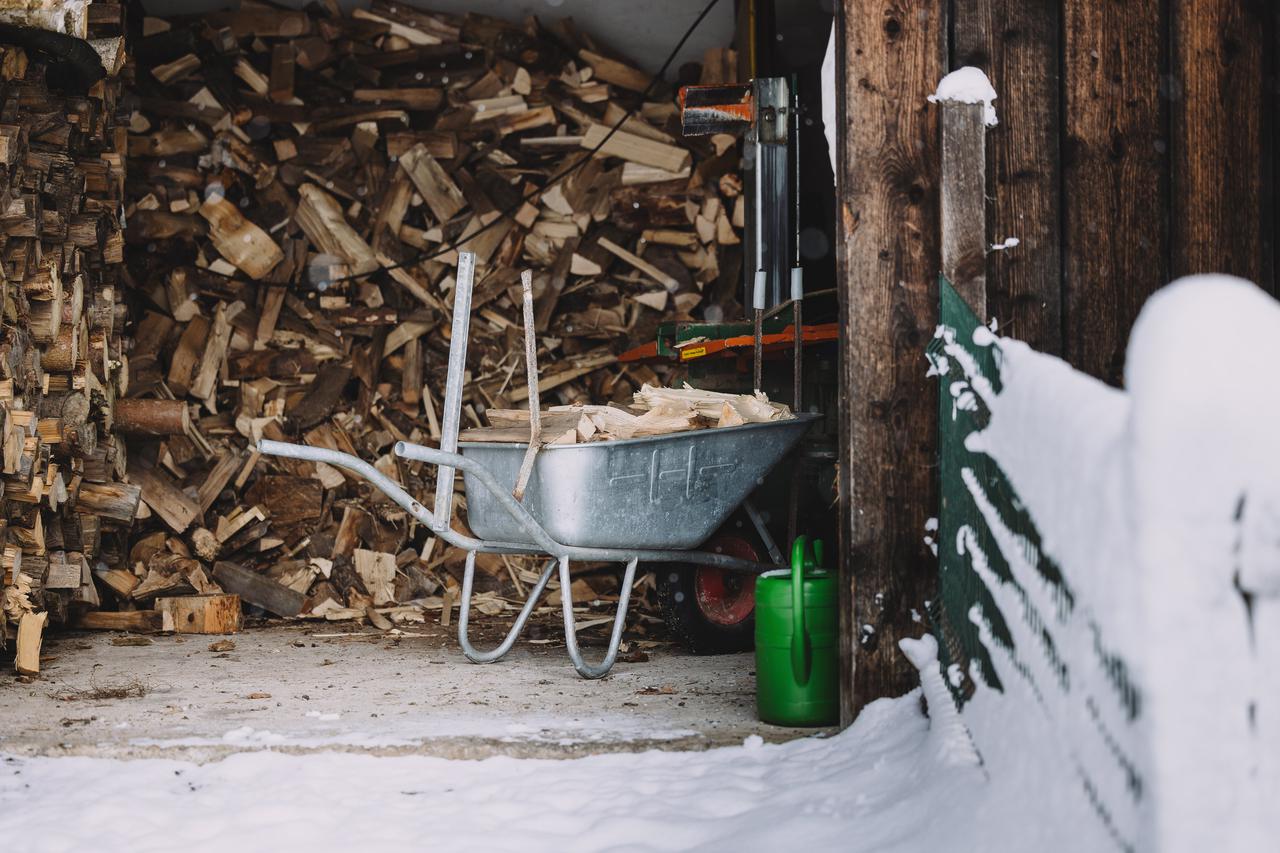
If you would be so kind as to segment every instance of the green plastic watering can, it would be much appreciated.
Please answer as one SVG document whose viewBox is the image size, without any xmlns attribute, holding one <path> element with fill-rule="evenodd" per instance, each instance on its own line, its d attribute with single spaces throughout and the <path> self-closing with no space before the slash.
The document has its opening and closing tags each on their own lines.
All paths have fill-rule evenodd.
<svg viewBox="0 0 1280 853">
<path fill-rule="evenodd" d="M 838 720 L 838 630 L 837 589 L 834 576 L 823 568 L 823 543 L 800 535 L 792 545 L 791 569 L 766 572 L 756 580 L 756 630 L 757 707 L 760 720 L 771 724 L 791 726 L 834 725 Z"/>
</svg>

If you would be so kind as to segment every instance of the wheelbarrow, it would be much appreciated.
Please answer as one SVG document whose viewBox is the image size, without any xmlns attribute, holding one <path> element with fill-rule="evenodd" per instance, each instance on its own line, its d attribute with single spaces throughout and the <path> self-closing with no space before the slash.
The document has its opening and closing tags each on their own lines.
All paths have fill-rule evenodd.
<svg viewBox="0 0 1280 853">
<path fill-rule="evenodd" d="M 440 449 L 399 441 L 393 450 L 398 457 L 438 467 L 434 504 L 431 511 L 370 464 L 353 455 L 322 448 L 268 440 L 258 442 L 260 453 L 327 463 L 366 479 L 447 543 L 466 551 L 457 635 L 465 656 L 474 663 L 493 663 L 509 653 L 558 566 L 567 652 L 577 672 L 589 680 L 607 675 L 616 659 L 637 567 L 640 561 L 712 567 L 755 575 L 783 564 L 782 556 L 747 497 L 820 415 L 802 414 L 783 420 L 606 442 L 548 446 L 536 457 L 522 503 L 510 492 L 528 447 L 525 443 L 464 443 L 460 454 L 458 440 L 475 255 L 461 251 L 457 271 Z M 505 638 L 494 648 L 483 652 L 469 642 L 468 623 L 477 553 L 547 555 L 547 562 Z M 571 591 L 570 561 L 624 563 L 623 579 L 606 654 L 598 665 L 587 664 L 578 646 Z M 772 565 L 695 549 L 742 504 L 771 556 Z M 456 470 L 463 472 L 469 525 L 475 536 L 467 536 L 451 528 Z"/>
</svg>

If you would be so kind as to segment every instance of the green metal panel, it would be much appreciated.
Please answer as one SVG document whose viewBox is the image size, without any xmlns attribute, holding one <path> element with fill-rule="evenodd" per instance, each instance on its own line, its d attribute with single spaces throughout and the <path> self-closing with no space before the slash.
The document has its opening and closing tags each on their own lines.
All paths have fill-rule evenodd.
<svg viewBox="0 0 1280 853">
<path fill-rule="evenodd" d="M 940 657 L 944 668 L 955 662 L 967 673 L 962 683 L 951 685 L 960 705 L 973 691 L 967 675 L 970 660 L 978 659 L 985 677 L 1000 689 L 999 678 L 968 614 L 975 603 L 989 616 L 993 633 L 1001 643 L 1013 646 L 1008 628 L 988 589 L 956 546 L 959 530 L 968 524 L 996 575 L 1011 581 L 1011 572 L 961 474 L 964 469 L 972 470 L 985 494 L 1010 529 L 1025 537 L 1036 549 L 1040 574 L 1060 588 L 1070 606 L 1071 596 L 1058 566 L 1042 552 L 1039 534 L 1003 473 L 989 456 L 965 449 L 966 436 L 985 427 L 990 416 L 979 395 L 967 393 L 968 381 L 958 362 L 944 353 L 943 329 L 954 331 L 954 343 L 963 347 L 997 393 L 1002 389 L 994 346 L 973 346 L 973 333 L 982 323 L 946 279 L 940 277 L 940 328 L 927 353 L 941 383 L 939 422 L 940 509 L 937 536 L 940 576 L 938 601 L 931 603 L 929 616 L 940 638 Z"/>
<path fill-rule="evenodd" d="M 999 343 L 978 347 L 972 339 L 981 322 L 946 280 L 940 279 L 940 327 L 928 350 L 929 360 L 940 381 L 939 458 L 941 504 L 937 540 L 939 559 L 939 597 L 928 608 L 944 671 L 957 704 L 962 710 L 977 688 L 970 676 L 970 664 L 977 661 L 984 681 L 1010 697 L 1026 696 L 1015 680 L 1026 679 L 1036 699 L 1007 707 L 1014 713 L 1045 714 L 1061 728 L 1048 734 L 1062 738 L 1082 793 L 1119 850 L 1132 851 L 1140 830 L 1138 812 L 1144 789 L 1139 720 L 1142 699 L 1126 662 L 1114 651 L 1057 563 L 1044 553 L 1040 533 L 1012 485 L 991 456 L 966 449 L 966 438 L 987 427 L 992 414 L 971 383 L 979 376 L 989 382 L 997 400 L 1002 392 Z M 1057 613 L 1040 612 L 1030 605 L 1023 583 L 1045 581 L 1054 592 Z M 1003 613 L 973 564 L 978 551 L 1000 581 Z M 986 648 L 969 614 L 978 605 L 996 641 L 1010 651 Z M 1068 452 L 1049 436 L 1026 435 L 1027 447 L 1048 454 Z M 1113 727 L 1105 727 L 1097 704 L 1114 699 L 1125 718 Z M 1013 534 L 1008 559 L 996 542 L 991 525 L 1001 526 Z M 1039 648 L 1014 648 L 1011 626 L 1024 641 Z M 1084 728 L 1062 725 L 1067 718 L 1090 721 Z M 1015 576 L 1007 559 L 1027 561 Z M 1000 656 L 1003 667 L 992 662 L 991 651 Z M 1022 598 L 1023 607 L 1007 603 Z"/>
</svg>

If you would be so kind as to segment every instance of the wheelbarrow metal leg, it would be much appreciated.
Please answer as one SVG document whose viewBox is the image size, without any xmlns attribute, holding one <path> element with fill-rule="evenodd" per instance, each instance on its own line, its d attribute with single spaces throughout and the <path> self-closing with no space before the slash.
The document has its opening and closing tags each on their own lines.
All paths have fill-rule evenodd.
<svg viewBox="0 0 1280 853">
<path fill-rule="evenodd" d="M 562 557 L 559 562 L 560 589 L 567 650 L 575 668 L 581 677 L 588 679 L 597 679 L 606 675 L 611 669 L 617 655 L 623 631 L 632 586 L 639 559 L 631 559 L 626 566 L 610 640 L 605 657 L 599 665 L 590 665 L 585 662 L 578 647 L 573 609 L 568 557 Z"/>
<path fill-rule="evenodd" d="M 742 505 L 775 565 L 785 565 L 783 556 L 768 529 L 763 516 L 750 499 L 742 501 Z"/>
<path fill-rule="evenodd" d="M 499 660 L 508 653 L 521 633 L 530 615 L 551 577 L 557 563 L 554 559 L 548 560 L 542 574 L 530 593 L 522 609 L 505 638 L 496 648 L 486 652 L 479 651 L 470 644 L 468 636 L 468 625 L 475 567 L 475 551 L 467 551 L 458 623 L 458 639 L 465 656 L 474 663 L 490 663 Z"/>
</svg>

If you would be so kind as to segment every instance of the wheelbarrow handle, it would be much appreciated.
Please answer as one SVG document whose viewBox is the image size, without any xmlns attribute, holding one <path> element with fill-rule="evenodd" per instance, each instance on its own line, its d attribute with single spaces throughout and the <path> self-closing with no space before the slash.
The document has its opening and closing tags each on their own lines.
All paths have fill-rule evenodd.
<svg viewBox="0 0 1280 853">
<path fill-rule="evenodd" d="M 410 495 L 398 484 L 379 471 L 371 464 L 353 455 L 330 449 L 264 439 L 257 443 L 257 450 L 263 454 L 315 462 L 321 462 L 352 471 L 370 482 L 399 505 L 408 511 L 421 523 L 431 525 L 433 517 L 424 506 Z"/>
<path fill-rule="evenodd" d="M 448 465 L 451 477 L 453 468 L 458 468 L 476 478 L 482 486 L 490 492 L 502 507 L 532 539 L 537 545 L 549 554 L 558 557 L 566 555 L 565 547 L 553 539 L 521 503 L 517 501 L 501 486 L 487 469 L 472 460 L 458 454 L 399 440 L 394 447 L 395 454 L 402 458 L 434 464 L 443 472 Z M 442 498 L 437 495 L 437 512 Z"/>
</svg>

